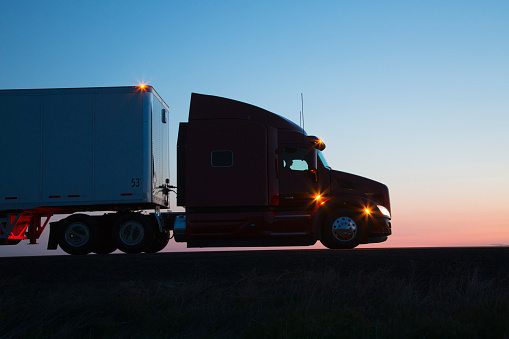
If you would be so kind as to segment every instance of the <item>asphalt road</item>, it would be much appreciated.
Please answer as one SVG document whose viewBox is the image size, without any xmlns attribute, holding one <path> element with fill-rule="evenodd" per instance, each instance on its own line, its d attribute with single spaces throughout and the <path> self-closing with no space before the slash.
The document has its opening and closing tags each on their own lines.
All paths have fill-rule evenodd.
<svg viewBox="0 0 509 339">
<path fill-rule="evenodd" d="M 233 278 L 253 273 L 262 274 L 282 274 L 303 271 L 333 271 L 348 275 L 356 271 L 365 273 L 384 269 L 395 276 L 407 276 L 432 278 L 446 276 L 467 270 L 474 270 L 482 278 L 496 278 L 509 273 L 509 247 L 478 247 L 476 248 L 418 248 L 396 249 L 363 249 L 334 251 L 328 250 L 282 250 L 166 253 L 133 255 L 118 254 L 112 255 L 19 257 L 0 258 L 0 279 L 14 279 L 18 281 L 43 282 L 56 282 L 149 281 L 170 279 L 183 281 L 198 277 L 217 278 Z"/>
</svg>

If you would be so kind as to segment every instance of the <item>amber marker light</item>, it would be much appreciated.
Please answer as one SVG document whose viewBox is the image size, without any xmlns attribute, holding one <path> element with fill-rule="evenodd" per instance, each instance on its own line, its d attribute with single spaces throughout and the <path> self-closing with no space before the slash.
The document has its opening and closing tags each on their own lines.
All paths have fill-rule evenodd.
<svg viewBox="0 0 509 339">
<path fill-rule="evenodd" d="M 143 91 L 147 90 L 148 86 L 148 85 L 142 82 L 143 83 L 139 83 L 136 87 L 141 91 Z"/>
<path fill-rule="evenodd" d="M 365 215 L 369 216 L 370 214 L 371 216 L 371 212 L 372 212 L 370 208 L 368 207 L 364 207 L 363 211 Z"/>
<path fill-rule="evenodd" d="M 318 193 L 313 195 L 313 201 L 319 206 L 324 206 L 327 201 L 327 200 L 322 194 Z"/>
</svg>

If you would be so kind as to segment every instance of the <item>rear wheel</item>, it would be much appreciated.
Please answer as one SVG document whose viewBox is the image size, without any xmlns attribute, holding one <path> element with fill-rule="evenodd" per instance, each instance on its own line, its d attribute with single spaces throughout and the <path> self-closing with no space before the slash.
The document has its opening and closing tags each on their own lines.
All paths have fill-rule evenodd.
<svg viewBox="0 0 509 339">
<path fill-rule="evenodd" d="M 82 214 L 76 214 L 65 219 L 60 223 L 59 232 L 59 245 L 66 253 L 74 255 L 84 255 L 89 253 L 93 250 L 93 245 L 92 241 L 95 237 L 94 230 L 95 226 L 93 220 L 90 216 Z"/>
<path fill-rule="evenodd" d="M 327 247 L 331 249 L 351 249 L 356 247 L 360 242 L 362 224 L 362 220 L 354 217 L 353 213 L 346 211 L 334 213 L 327 219 L 323 225 L 321 242 Z"/>
<path fill-rule="evenodd" d="M 151 244 L 148 244 L 144 251 L 147 253 L 156 253 L 160 251 L 166 247 L 170 239 L 170 236 L 169 231 L 165 232 L 160 232 L 157 228 L 154 233 L 154 238 Z"/>
<path fill-rule="evenodd" d="M 154 236 L 153 226 L 150 218 L 147 216 L 139 214 L 128 214 L 119 217 L 115 223 L 113 231 L 113 237 L 118 248 L 123 252 L 132 254 L 144 251 L 147 246 L 153 242 Z"/>
<path fill-rule="evenodd" d="M 93 252 L 97 254 L 103 255 L 112 253 L 118 248 L 112 234 L 112 226 L 107 224 L 107 220 L 102 220 L 104 221 L 96 226 L 96 240 L 94 246 Z"/>
</svg>

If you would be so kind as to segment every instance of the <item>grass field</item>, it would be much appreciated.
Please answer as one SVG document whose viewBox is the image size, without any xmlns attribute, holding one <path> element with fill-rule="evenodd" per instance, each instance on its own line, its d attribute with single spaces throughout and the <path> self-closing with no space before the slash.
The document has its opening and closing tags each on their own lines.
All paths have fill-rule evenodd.
<svg viewBox="0 0 509 339">
<path fill-rule="evenodd" d="M 0 259 L 2 274 L 0 281 L 0 337 L 121 338 L 161 337 L 190 338 L 198 337 L 293 338 L 466 338 L 509 338 L 509 248 L 496 249 L 474 249 L 440 250 L 388 251 L 281 251 L 237 253 L 183 253 L 136 256 L 119 255 L 104 257 L 98 256 Z"/>
</svg>

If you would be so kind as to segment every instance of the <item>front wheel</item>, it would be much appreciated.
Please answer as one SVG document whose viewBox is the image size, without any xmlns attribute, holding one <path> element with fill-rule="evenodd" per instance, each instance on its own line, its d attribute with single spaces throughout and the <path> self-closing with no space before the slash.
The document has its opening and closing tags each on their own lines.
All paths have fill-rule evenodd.
<svg viewBox="0 0 509 339">
<path fill-rule="evenodd" d="M 360 242 L 362 224 L 360 218 L 355 218 L 353 214 L 345 211 L 345 212 L 334 213 L 330 217 L 326 219 L 325 223 L 323 224 L 321 240 L 322 244 L 331 249 L 351 249 L 356 247 Z"/>
</svg>

